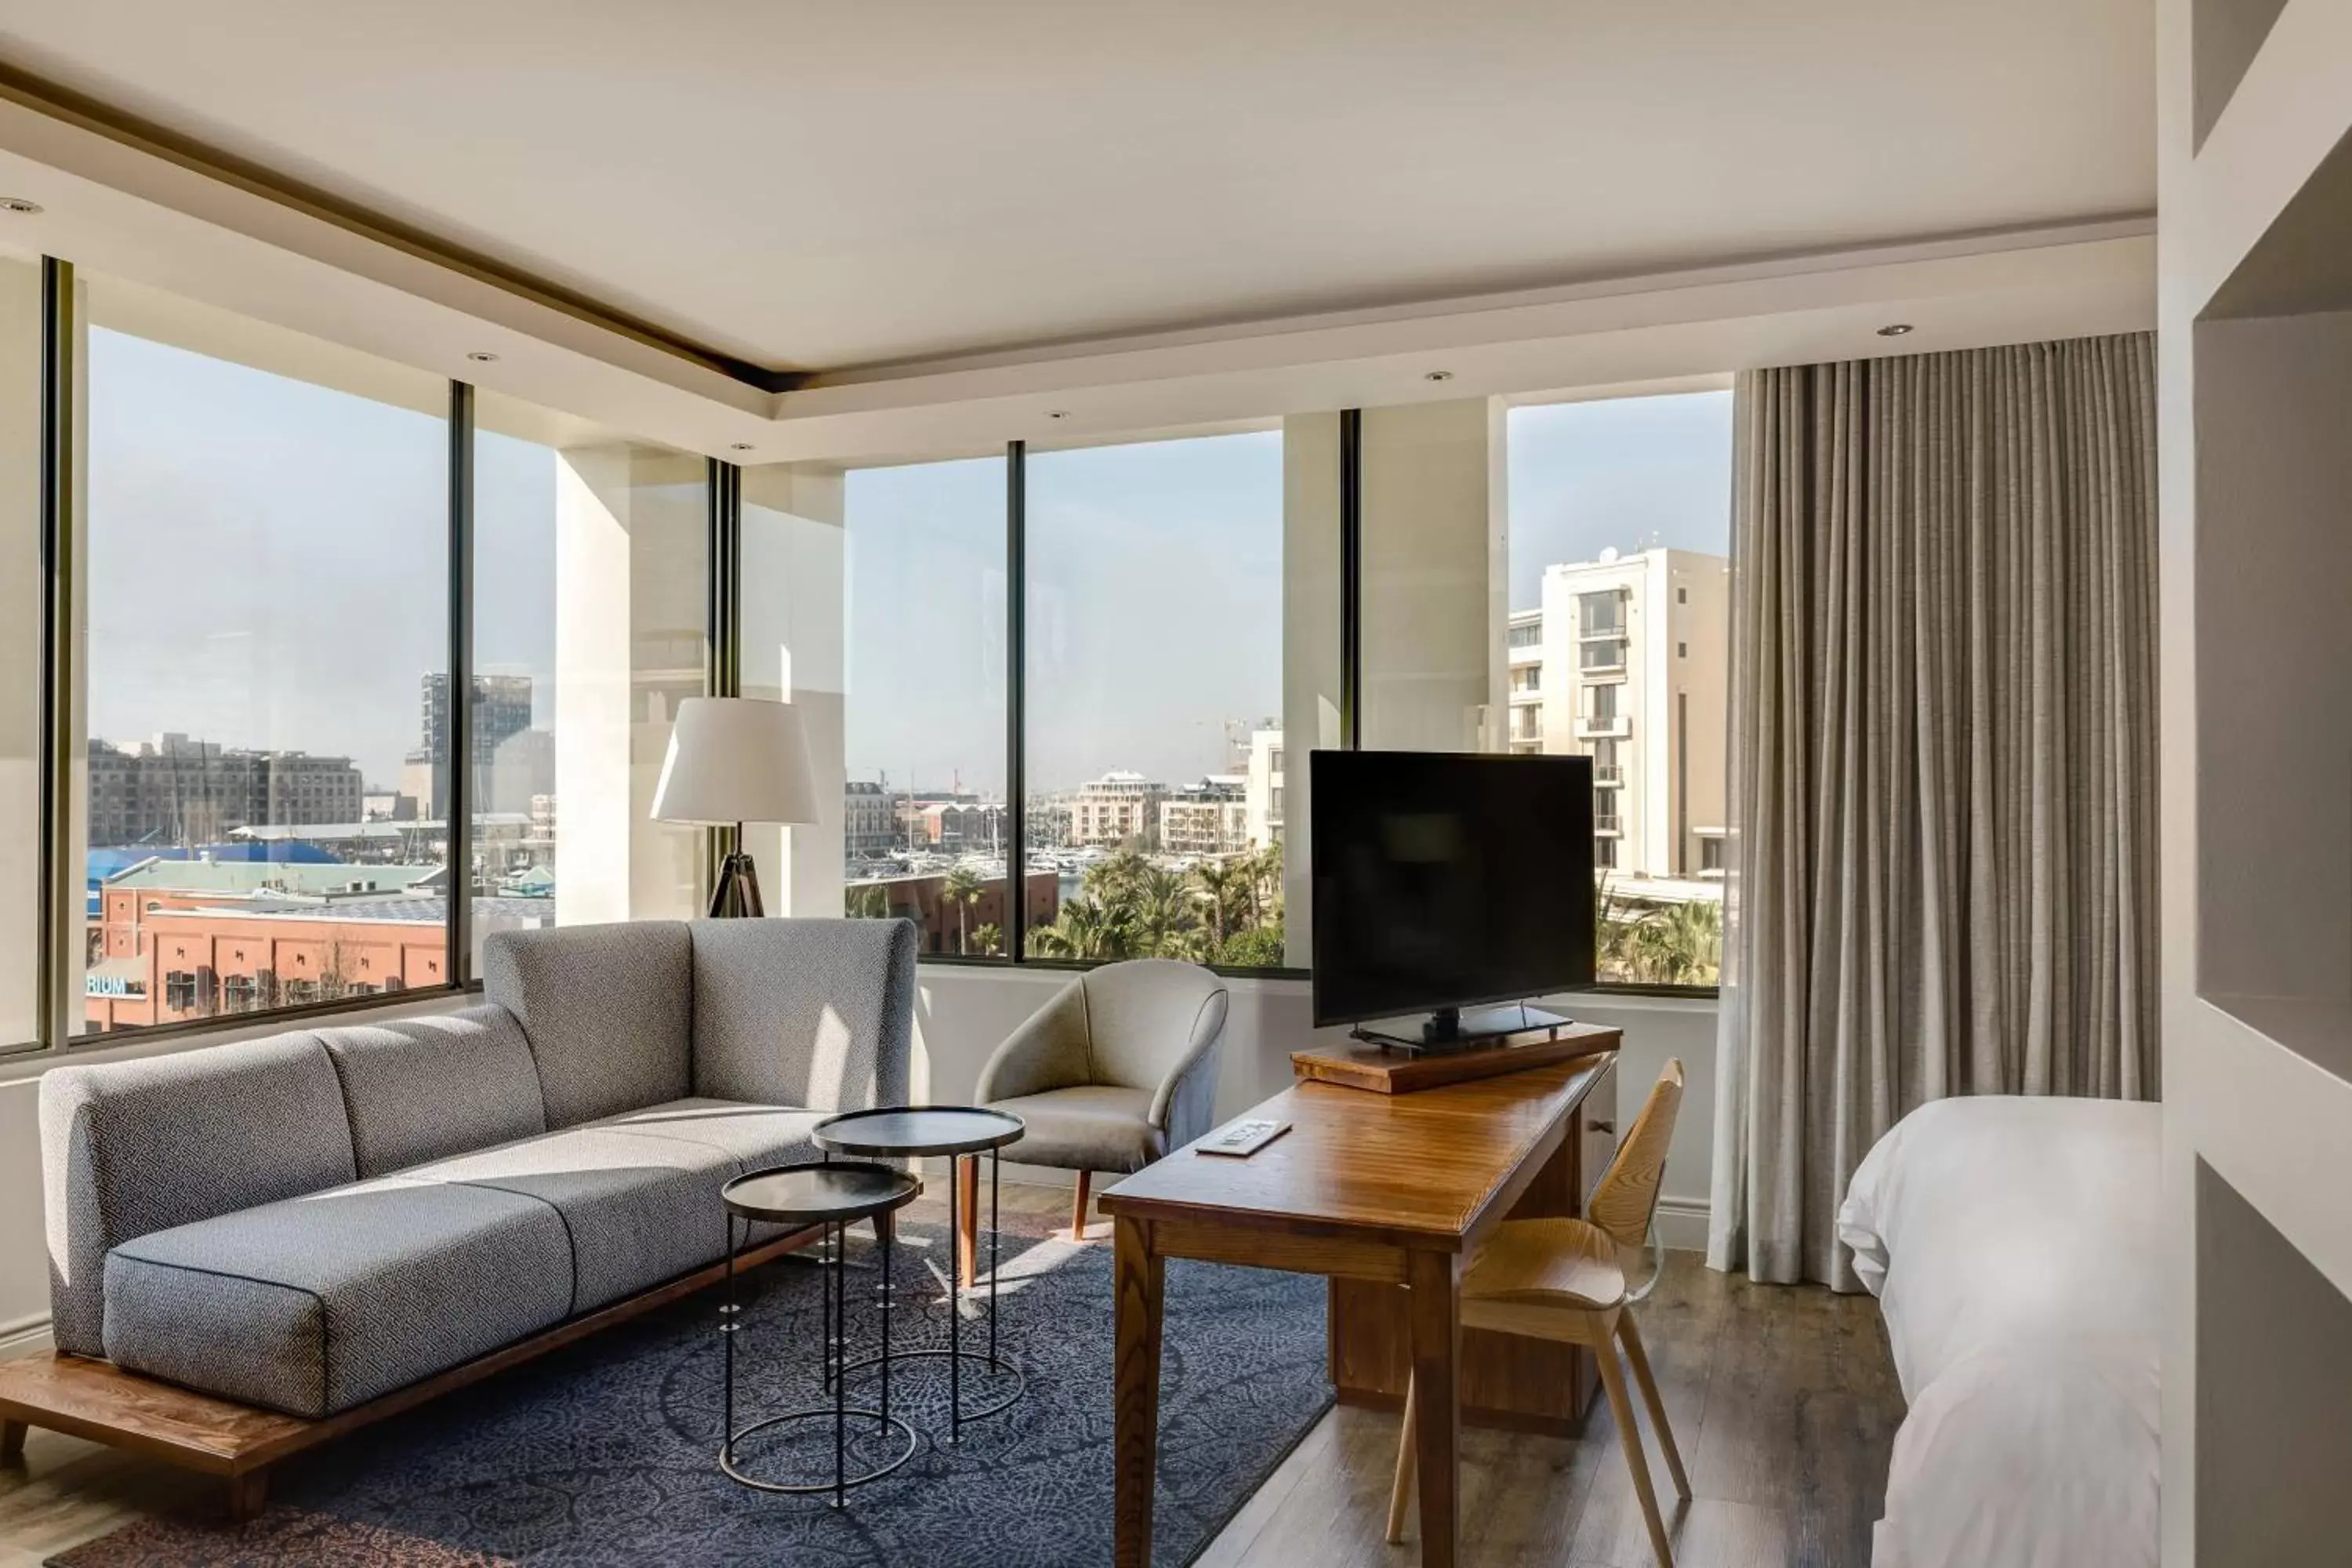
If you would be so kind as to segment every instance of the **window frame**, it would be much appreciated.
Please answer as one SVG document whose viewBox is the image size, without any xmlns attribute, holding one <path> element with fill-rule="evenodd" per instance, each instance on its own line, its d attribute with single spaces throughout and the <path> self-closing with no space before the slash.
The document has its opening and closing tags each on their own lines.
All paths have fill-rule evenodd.
<svg viewBox="0 0 2352 1568">
<path fill-rule="evenodd" d="M 37 1060 L 212 1036 L 259 1023 L 294 1028 L 326 1019 L 480 994 L 481 984 L 471 972 L 471 900 L 453 884 L 445 899 L 443 980 L 425 986 L 404 984 L 292 1004 L 278 1000 L 288 988 L 262 977 L 191 975 L 192 984 L 154 997 L 159 1012 L 189 989 L 216 1008 L 207 1016 L 96 1032 L 79 1028 L 86 990 L 86 844 L 70 840 L 77 761 L 87 742 L 73 732 L 75 685 L 80 679 L 74 606 L 87 564 L 88 542 L 75 549 L 86 500 L 76 482 L 89 428 L 78 343 L 87 326 L 73 262 L 44 254 L 41 266 L 40 424 L 37 522 L 44 580 L 39 666 L 40 735 L 37 871 L 41 906 L 36 926 L 36 1033 L 30 1040 L 0 1039 L 0 1061 Z M 474 450 L 473 386 L 447 378 L 446 521 L 448 625 L 445 668 L 454 691 L 470 691 L 473 669 Z M 441 767 L 450 783 L 446 864 L 460 865 L 471 846 L 470 773 L 472 702 L 452 702 Z"/>
<path fill-rule="evenodd" d="M 1027 441 L 1006 442 L 1006 658 L 1007 904 L 1006 951 L 1001 954 L 919 953 L 918 963 L 947 967 L 1081 972 L 1115 961 L 1036 956 L 1026 952 L 1027 910 L 1025 898 L 1013 896 L 1014 867 L 1025 868 L 1029 843 L 1025 773 L 1027 658 Z M 1344 716 L 1354 713 L 1359 694 L 1360 659 L 1349 655 L 1358 628 L 1351 624 L 1360 599 L 1360 549 L 1341 549 L 1342 648 L 1339 705 Z M 1599 980 L 1580 994 L 1714 999 L 1720 986 L 1685 986 Z M 1287 965 L 1259 967 L 1212 964 L 1204 966 L 1224 977 L 1299 981 L 1312 978 L 1312 969 Z M 1361 495 L 1361 443 L 1343 438 L 1340 445 L 1342 512 L 1348 511 L 1348 498 Z M 1618 618 L 1612 636 L 1630 638 L 1622 590 L 1609 590 Z M 1354 724 L 1343 719 L 1343 744 L 1355 745 Z M 1340 410 L 1343 436 L 1360 410 Z M 1511 630 L 1507 617 L 1500 629 L 1507 663 Z M 1609 682 L 1576 680 L 1589 691 Z M 1578 631 L 1583 636 L 1580 605 Z"/>
<path fill-rule="evenodd" d="M 276 1001 L 277 986 L 257 984 L 252 1001 L 208 1017 L 97 1034 L 71 1028 L 84 997 L 67 974 L 85 961 L 75 938 L 86 919 L 81 845 L 67 843 L 78 742 L 69 732 L 78 670 L 71 609 L 83 562 L 71 546 L 81 521 L 74 478 L 84 435 L 76 366 L 77 302 L 73 263 L 44 256 L 38 531 L 45 581 L 40 668 L 42 748 L 38 852 L 42 917 L 37 921 L 37 1038 L 0 1042 L 0 1059 L 67 1054 L 211 1035 L 264 1021 L 295 1028 L 319 1020 L 480 994 L 480 982 L 471 972 L 471 901 L 453 887 L 446 901 L 444 979 L 432 984 L 385 984 L 382 990 L 289 1005 Z M 1028 817 L 1024 772 L 1027 667 L 1026 441 L 1006 443 L 1006 824 L 1008 868 L 1026 866 Z M 470 691 L 474 663 L 474 388 L 454 378 L 447 381 L 448 675 L 453 690 Z M 712 695 L 732 695 L 740 668 L 740 468 L 709 458 L 709 672 L 705 685 Z M 449 862 L 470 854 L 471 701 L 452 703 L 443 763 L 453 802 L 445 820 L 469 824 L 449 834 Z M 1002 955 L 923 954 L 920 963 L 948 966 L 1082 971 L 1104 962 L 1029 955 L 1027 901 L 1008 886 L 1006 950 Z M 1342 742 L 1353 746 L 1360 674 L 1356 648 L 1361 551 L 1343 547 L 1340 569 Z M 1348 437 L 1361 411 L 1341 409 L 1340 481 L 1344 532 L 1350 497 L 1361 500 L 1361 443 Z M 1591 994 L 1716 997 L 1719 987 L 1653 985 L 1602 981 L 1589 988 Z M 1298 981 L 1312 977 L 1310 968 L 1209 965 L 1229 978 Z M 726 852 L 731 829 L 709 833 L 710 860 Z M 231 986 L 216 982 L 213 994 L 225 1005 Z M 1508 619 L 1496 631 L 1509 647 Z"/>
</svg>

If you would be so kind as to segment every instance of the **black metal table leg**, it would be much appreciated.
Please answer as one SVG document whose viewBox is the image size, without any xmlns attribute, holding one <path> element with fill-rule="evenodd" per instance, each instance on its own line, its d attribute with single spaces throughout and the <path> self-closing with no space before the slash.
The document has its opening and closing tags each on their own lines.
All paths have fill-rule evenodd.
<svg viewBox="0 0 2352 1568">
<path fill-rule="evenodd" d="M 849 1489 L 842 1481 L 842 1452 L 846 1445 L 845 1431 L 849 1415 L 849 1332 L 846 1329 L 846 1311 L 849 1308 L 849 1293 L 842 1289 L 842 1255 L 849 1243 L 849 1226 L 835 1224 L 833 1229 L 833 1322 L 842 1325 L 842 1341 L 833 1352 L 833 1508 L 849 1502 Z"/>
<path fill-rule="evenodd" d="M 989 1357 L 992 1372 L 998 1368 L 997 1329 L 998 1282 L 1000 1249 L 1000 1200 L 999 1179 L 1000 1150 L 992 1148 L 990 1152 L 990 1269 L 989 1290 Z"/>
<path fill-rule="evenodd" d="M 726 1274 L 725 1299 L 720 1308 L 723 1358 L 722 1464 L 731 1462 L 734 1434 L 734 1391 L 735 1334 L 740 1321 L 736 1267 L 735 1217 L 731 1212 L 726 1214 Z"/>
<path fill-rule="evenodd" d="M 950 1154 L 950 1445 L 959 1443 L 961 1414 L 960 1390 L 960 1320 L 961 1316 L 961 1232 L 960 1218 L 960 1162 L 962 1156 Z"/>
</svg>

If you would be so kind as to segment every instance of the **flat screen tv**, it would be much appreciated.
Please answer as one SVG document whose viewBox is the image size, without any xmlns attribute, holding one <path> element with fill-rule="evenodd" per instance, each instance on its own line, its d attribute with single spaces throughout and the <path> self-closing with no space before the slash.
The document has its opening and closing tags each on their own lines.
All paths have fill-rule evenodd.
<svg viewBox="0 0 2352 1568">
<path fill-rule="evenodd" d="M 1432 1044 L 1513 1026 L 1492 1013 L 1464 1020 L 1460 1012 L 1590 985 L 1595 975 L 1595 904 L 1591 764 L 1586 757 L 1316 750 L 1310 755 L 1314 1021 L 1320 1026 L 1435 1014 L 1422 1034 Z"/>
</svg>

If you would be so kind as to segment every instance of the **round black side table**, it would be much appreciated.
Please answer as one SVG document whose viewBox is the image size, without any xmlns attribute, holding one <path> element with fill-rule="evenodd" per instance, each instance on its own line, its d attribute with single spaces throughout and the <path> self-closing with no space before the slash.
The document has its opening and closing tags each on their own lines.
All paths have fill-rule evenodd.
<svg viewBox="0 0 2352 1568">
<path fill-rule="evenodd" d="M 1001 1149 L 1024 1136 L 1025 1125 L 1013 1114 L 978 1107 L 899 1107 L 852 1111 L 828 1118 L 813 1128 L 811 1138 L 822 1151 L 875 1158 L 947 1155 L 950 1159 L 949 1345 L 947 1349 L 903 1349 L 895 1352 L 900 1359 L 945 1358 L 950 1371 L 950 1444 L 959 1441 L 961 1423 L 993 1415 L 1017 1401 L 1025 1390 L 1025 1377 L 1000 1359 L 997 1329 L 997 1294 L 999 1166 Z M 984 1356 L 961 1349 L 960 1325 L 963 1289 L 963 1235 L 959 1161 L 986 1152 L 990 1170 L 990 1262 L 988 1289 L 988 1348 Z M 966 1413 L 961 1400 L 961 1367 L 967 1359 L 986 1363 L 992 1373 L 1012 1373 L 1013 1388 L 984 1407 Z M 886 1346 L 881 1358 L 885 1363 L 893 1353 Z M 889 1266 L 887 1252 L 884 1260 L 886 1285 Z M 850 1370 L 873 1364 L 870 1357 Z"/>
<path fill-rule="evenodd" d="M 848 1225 L 900 1208 L 916 1197 L 919 1184 L 907 1173 L 876 1163 L 826 1161 L 778 1167 L 740 1176 L 727 1183 L 719 1194 L 727 1217 L 726 1301 L 721 1310 L 724 1356 L 721 1468 L 732 1480 L 761 1491 L 789 1494 L 833 1493 L 833 1506 L 845 1506 L 846 1490 L 892 1473 L 917 1451 L 920 1440 L 911 1425 L 889 1414 L 889 1269 L 892 1227 L 881 1226 L 883 1268 L 879 1408 L 848 1406 L 846 1396 L 845 1295 L 841 1260 Z M 735 1426 L 735 1336 L 743 1325 L 735 1268 L 739 1219 L 748 1246 L 754 1223 L 767 1223 L 790 1227 L 824 1226 L 821 1246 L 829 1247 L 833 1265 L 820 1285 L 825 1294 L 824 1383 L 833 1392 L 833 1404 L 799 1409 Z M 758 1432 L 829 1416 L 834 1424 L 834 1459 L 831 1481 L 784 1481 L 754 1477 L 735 1463 L 735 1446 Z M 845 1474 L 848 1420 L 873 1417 L 880 1432 L 897 1431 L 906 1442 L 902 1452 L 862 1474 Z"/>
</svg>

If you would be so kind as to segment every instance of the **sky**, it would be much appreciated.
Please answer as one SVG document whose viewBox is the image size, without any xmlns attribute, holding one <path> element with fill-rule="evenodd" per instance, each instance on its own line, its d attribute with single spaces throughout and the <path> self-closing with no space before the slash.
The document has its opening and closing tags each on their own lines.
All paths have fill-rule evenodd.
<svg viewBox="0 0 2352 1568">
<path fill-rule="evenodd" d="M 446 662 L 446 423 L 440 418 L 96 327 L 89 332 L 89 706 L 91 734 L 124 743 L 169 731 L 229 745 L 353 756 L 370 784 L 396 783 L 402 756 L 420 741 L 421 678 Z M 540 677 L 540 722 L 552 716 L 554 458 L 546 447 L 484 433 L 477 447 L 478 668 Z"/>
<path fill-rule="evenodd" d="M 445 421 L 97 327 L 89 332 L 89 710 L 94 736 L 132 742 L 169 730 L 225 744 L 353 756 L 370 784 L 396 784 L 403 755 L 419 742 L 420 679 L 446 661 Z M 1173 785 L 1224 768 L 1226 723 L 1260 723 L 1281 711 L 1282 449 L 1277 431 L 1045 452 L 1029 457 L 1028 766 L 1032 788 L 1058 791 L 1120 767 Z M 1004 784 L 1004 462 L 985 458 L 856 470 L 847 477 L 847 757 L 851 777 L 1000 795 Z M 1518 407 L 1507 415 L 1511 606 L 1533 607 L 1545 564 L 1659 543 L 1720 552 L 1727 548 L 1730 473 L 1729 392 Z M 555 456 L 547 447 L 483 431 L 477 442 L 477 667 L 536 679 L 537 723 L 552 724 Z"/>
<path fill-rule="evenodd" d="M 1517 406 L 1507 414 L 1510 606 L 1515 611 L 1539 607 L 1541 574 L 1548 564 L 1594 560 L 1606 546 L 1626 552 L 1660 546 L 1728 554 L 1732 475 L 1732 393 L 1724 391 Z"/>
</svg>

